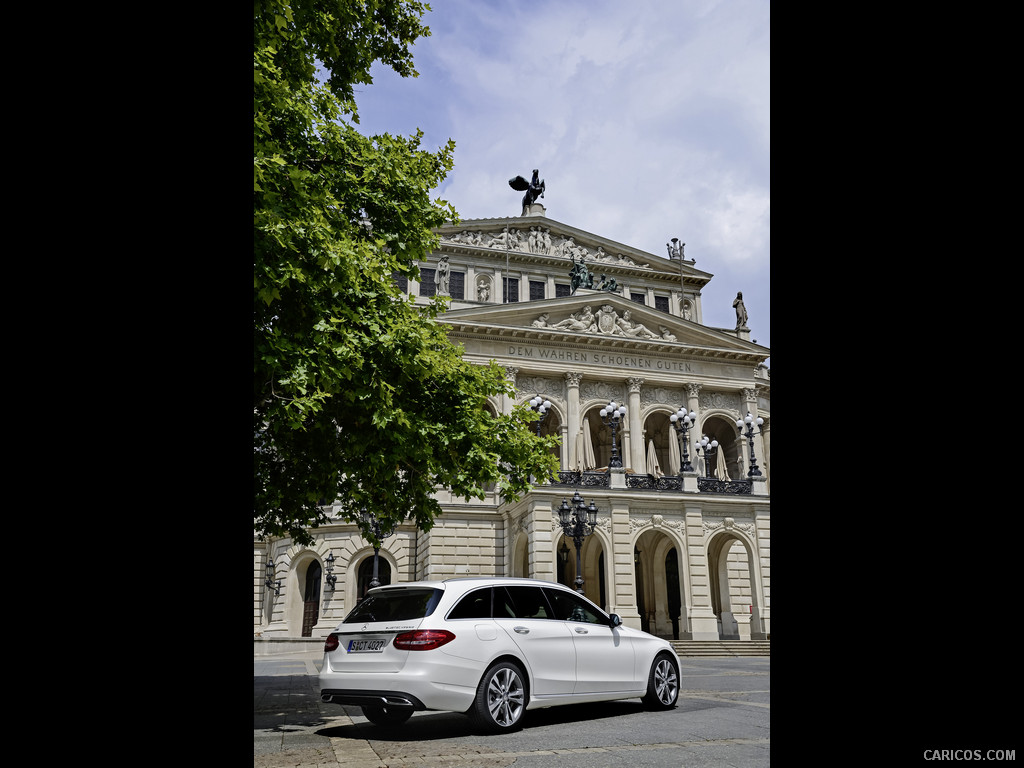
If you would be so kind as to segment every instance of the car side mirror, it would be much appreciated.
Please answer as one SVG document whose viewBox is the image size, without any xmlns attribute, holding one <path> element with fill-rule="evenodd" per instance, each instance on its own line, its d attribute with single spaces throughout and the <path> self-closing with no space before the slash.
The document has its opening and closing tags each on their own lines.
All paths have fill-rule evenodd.
<svg viewBox="0 0 1024 768">
<path fill-rule="evenodd" d="M 622 625 L 622 621 L 620 615 L 613 613 L 610 615 L 610 619 L 609 623 L 612 628 Z"/>
</svg>

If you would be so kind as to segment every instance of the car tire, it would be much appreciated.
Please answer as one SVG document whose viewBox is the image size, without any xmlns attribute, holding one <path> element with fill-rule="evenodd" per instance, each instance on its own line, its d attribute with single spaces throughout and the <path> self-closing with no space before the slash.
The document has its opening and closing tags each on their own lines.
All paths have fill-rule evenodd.
<svg viewBox="0 0 1024 768">
<path fill-rule="evenodd" d="M 406 707 L 399 707 L 393 708 L 362 706 L 363 715 L 372 723 L 379 726 L 390 726 L 399 725 L 407 721 L 411 716 L 413 712 L 412 708 Z"/>
<path fill-rule="evenodd" d="M 507 733 L 519 730 L 528 700 L 527 686 L 525 674 L 519 666 L 511 662 L 503 661 L 495 664 L 488 669 L 481 678 L 474 703 L 467 713 L 478 729 L 486 733 Z"/>
<path fill-rule="evenodd" d="M 650 671 L 646 695 L 642 699 L 643 703 L 648 709 L 659 710 L 671 709 L 676 706 L 679 693 L 679 672 L 677 662 L 668 655 L 663 653 L 656 657 Z"/>
</svg>

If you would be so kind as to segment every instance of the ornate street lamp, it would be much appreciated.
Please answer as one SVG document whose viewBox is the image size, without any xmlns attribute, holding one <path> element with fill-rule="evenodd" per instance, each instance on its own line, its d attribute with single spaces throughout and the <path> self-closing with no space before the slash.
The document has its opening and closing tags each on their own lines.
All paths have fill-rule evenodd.
<svg viewBox="0 0 1024 768">
<path fill-rule="evenodd" d="M 600 416 L 604 425 L 610 427 L 612 436 L 612 450 L 609 468 L 622 468 L 622 463 L 618 454 L 616 438 L 617 429 L 619 428 L 627 410 L 624 405 L 618 405 L 615 401 L 611 401 L 607 406 L 601 409 Z"/>
<path fill-rule="evenodd" d="M 336 586 L 337 577 L 333 572 L 335 557 L 333 556 L 333 552 L 329 552 L 329 554 L 325 561 L 326 565 L 326 574 L 325 579 L 331 590 L 333 591 Z"/>
<path fill-rule="evenodd" d="M 538 438 L 541 434 L 541 425 L 547 416 L 548 412 L 552 405 L 550 401 L 545 399 L 539 395 L 529 401 L 530 408 L 538 413 L 539 417 L 536 429 Z"/>
<path fill-rule="evenodd" d="M 688 442 L 688 432 L 691 426 L 695 424 L 696 419 L 696 415 L 694 411 L 686 412 L 685 408 L 680 408 L 678 412 L 670 416 L 670 421 L 675 428 L 677 432 L 682 438 L 682 453 L 681 472 L 692 472 L 693 468 L 689 461 Z"/>
<path fill-rule="evenodd" d="M 274 590 L 275 594 L 279 595 L 281 587 L 281 579 L 274 580 L 276 566 L 271 557 L 266 564 L 266 574 L 265 585 L 268 590 Z"/>
<path fill-rule="evenodd" d="M 573 539 L 576 551 L 576 591 L 583 595 L 583 581 L 581 566 L 581 549 L 584 538 L 595 530 L 597 522 L 597 508 L 593 501 L 587 506 L 583 498 L 579 495 L 578 491 L 574 491 L 571 508 L 567 503 L 565 498 L 558 509 L 559 519 L 564 535 Z"/>
<path fill-rule="evenodd" d="M 758 477 L 762 474 L 757 465 L 754 453 L 753 438 L 755 434 L 762 434 L 759 432 L 754 432 L 753 427 L 754 422 L 759 428 L 763 423 L 762 417 L 753 418 L 749 411 L 744 420 L 737 419 L 736 424 L 740 432 L 741 438 L 745 434 L 748 440 L 749 451 L 750 455 L 750 468 L 748 472 L 748 477 Z M 744 426 L 746 426 L 746 431 L 744 434 Z"/>
<path fill-rule="evenodd" d="M 382 528 L 381 522 L 373 515 L 368 511 L 364 509 L 362 512 L 362 520 L 369 527 L 372 532 L 374 537 L 373 542 L 374 555 L 372 580 L 369 585 L 370 590 L 380 585 L 378 574 L 378 568 L 380 544 L 384 539 L 390 536 L 393 532 L 392 527 Z"/>
<path fill-rule="evenodd" d="M 703 436 L 698 446 L 695 447 L 695 451 L 705 459 L 706 477 L 709 478 L 713 477 L 711 465 L 711 460 L 720 445 L 716 439 L 710 439 L 706 436 Z"/>
</svg>

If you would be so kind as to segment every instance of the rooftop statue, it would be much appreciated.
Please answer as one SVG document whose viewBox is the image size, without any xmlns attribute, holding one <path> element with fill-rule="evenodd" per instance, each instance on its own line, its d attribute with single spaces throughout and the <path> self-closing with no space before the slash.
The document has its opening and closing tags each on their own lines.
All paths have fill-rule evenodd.
<svg viewBox="0 0 1024 768">
<path fill-rule="evenodd" d="M 523 215 L 527 215 L 529 206 L 536 202 L 539 197 L 544 197 L 546 186 L 544 181 L 539 179 L 539 173 L 537 169 L 533 169 L 532 180 L 528 182 L 521 176 L 517 176 L 509 180 L 510 187 L 516 190 L 525 192 L 522 202 L 523 208 Z"/>
<path fill-rule="evenodd" d="M 582 288 L 588 289 L 593 288 L 593 275 L 589 270 L 582 258 L 578 264 L 573 257 L 573 265 L 569 273 L 571 281 L 571 294 L 575 294 L 577 289 Z"/>
</svg>

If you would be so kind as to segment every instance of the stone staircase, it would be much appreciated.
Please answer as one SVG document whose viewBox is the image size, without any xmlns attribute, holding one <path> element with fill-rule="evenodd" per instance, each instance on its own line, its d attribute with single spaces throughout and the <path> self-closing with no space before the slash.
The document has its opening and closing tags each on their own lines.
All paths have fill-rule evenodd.
<svg viewBox="0 0 1024 768">
<path fill-rule="evenodd" d="M 770 640 L 760 641 L 673 641 L 670 642 L 680 658 L 693 657 L 770 657 Z"/>
</svg>

